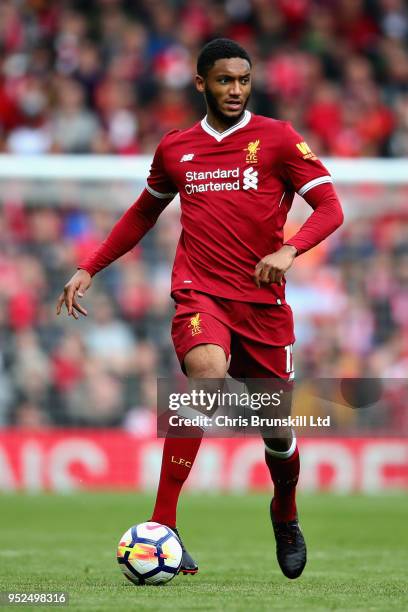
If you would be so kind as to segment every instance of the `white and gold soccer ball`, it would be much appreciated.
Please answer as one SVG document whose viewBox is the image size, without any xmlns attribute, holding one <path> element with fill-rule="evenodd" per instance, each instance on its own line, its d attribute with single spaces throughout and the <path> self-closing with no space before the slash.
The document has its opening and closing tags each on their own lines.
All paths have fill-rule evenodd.
<svg viewBox="0 0 408 612">
<path fill-rule="evenodd" d="M 152 584 L 156 585 L 168 582 L 177 575 L 181 564 L 182 556 L 182 548 L 179 540 L 174 532 L 167 526 L 154 522 L 146 522 L 130 527 L 119 541 L 117 552 L 117 560 L 124 575 L 133 583 L 137 585 Z"/>
</svg>

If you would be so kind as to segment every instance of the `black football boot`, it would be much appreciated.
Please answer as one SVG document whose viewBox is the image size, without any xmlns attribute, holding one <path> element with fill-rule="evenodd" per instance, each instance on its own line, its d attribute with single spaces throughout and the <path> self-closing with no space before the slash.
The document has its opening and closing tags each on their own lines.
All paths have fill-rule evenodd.
<svg viewBox="0 0 408 612">
<path fill-rule="evenodd" d="M 193 575 L 198 572 L 198 566 L 197 564 L 188 552 L 185 547 L 177 529 L 173 527 L 171 527 L 172 530 L 176 535 L 180 542 L 182 549 L 183 554 L 182 555 L 182 559 L 180 568 L 178 573 L 182 573 L 184 575 L 188 574 Z"/>
<path fill-rule="evenodd" d="M 306 564 L 307 554 L 305 541 L 301 530 L 299 524 L 297 516 L 294 520 L 286 522 L 279 522 L 275 521 L 272 508 L 272 499 L 270 507 L 270 514 L 276 541 L 276 552 L 279 565 L 284 575 L 290 579 L 297 579 L 301 574 Z"/>
</svg>

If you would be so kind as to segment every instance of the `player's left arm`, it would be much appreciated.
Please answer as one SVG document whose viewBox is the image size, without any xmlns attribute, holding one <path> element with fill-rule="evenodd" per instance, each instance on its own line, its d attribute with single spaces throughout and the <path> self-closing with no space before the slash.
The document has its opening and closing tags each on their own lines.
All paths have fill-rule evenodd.
<svg viewBox="0 0 408 612">
<path fill-rule="evenodd" d="M 284 274 L 292 265 L 296 256 L 309 250 L 321 242 L 337 229 L 343 222 L 344 218 L 342 208 L 332 183 L 332 179 L 328 171 L 312 152 L 300 135 L 295 132 L 288 123 L 285 130 L 284 153 L 282 168 L 282 176 L 287 183 L 305 199 L 312 208 L 313 212 L 296 234 L 289 239 L 279 250 L 262 258 L 255 268 L 254 280 L 258 287 L 263 283 L 274 283 L 282 284 Z"/>
<path fill-rule="evenodd" d="M 285 242 L 285 246 L 292 246 L 296 248 L 298 255 L 311 249 L 325 239 L 338 228 L 342 225 L 344 218 L 342 208 L 332 183 L 325 183 L 314 187 L 307 192 L 303 197 L 314 211 L 295 235 Z"/>
</svg>

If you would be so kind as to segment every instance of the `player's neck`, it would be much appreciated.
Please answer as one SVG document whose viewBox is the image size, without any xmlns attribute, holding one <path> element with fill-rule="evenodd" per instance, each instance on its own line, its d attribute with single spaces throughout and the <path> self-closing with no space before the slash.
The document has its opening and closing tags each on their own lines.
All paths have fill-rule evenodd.
<svg viewBox="0 0 408 612">
<path fill-rule="evenodd" d="M 245 111 L 237 118 L 232 121 L 226 121 L 221 117 L 211 112 L 211 110 L 207 109 L 206 121 L 210 127 L 217 131 L 217 132 L 222 133 L 230 128 L 234 126 L 241 121 L 244 115 Z"/>
</svg>

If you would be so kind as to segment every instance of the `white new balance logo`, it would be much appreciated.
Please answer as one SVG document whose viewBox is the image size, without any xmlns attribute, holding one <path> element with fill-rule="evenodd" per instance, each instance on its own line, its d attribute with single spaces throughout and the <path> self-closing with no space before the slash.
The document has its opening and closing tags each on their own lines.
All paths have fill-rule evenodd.
<svg viewBox="0 0 408 612">
<path fill-rule="evenodd" d="M 254 170 L 253 166 L 246 169 L 245 169 L 243 173 L 244 178 L 243 179 L 243 189 L 246 190 L 251 189 L 251 188 L 256 190 L 257 189 L 258 181 L 258 171 Z"/>
<path fill-rule="evenodd" d="M 181 157 L 180 162 L 182 162 L 191 161 L 194 157 L 194 153 L 188 153 L 190 154 L 185 154 Z"/>
</svg>

